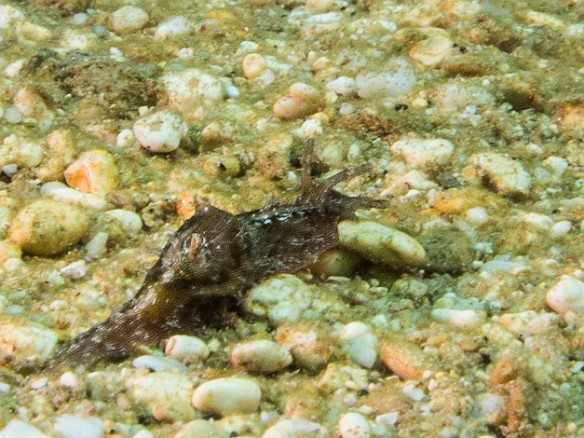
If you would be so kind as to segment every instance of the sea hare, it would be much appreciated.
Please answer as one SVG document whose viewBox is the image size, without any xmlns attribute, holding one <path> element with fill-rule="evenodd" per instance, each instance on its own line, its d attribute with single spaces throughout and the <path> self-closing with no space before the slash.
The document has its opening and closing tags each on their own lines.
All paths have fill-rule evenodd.
<svg viewBox="0 0 584 438">
<path fill-rule="evenodd" d="M 227 301 L 238 302 L 249 289 L 268 277 L 281 273 L 294 273 L 310 265 L 324 252 L 340 244 L 337 226 L 340 221 L 352 218 L 356 210 L 362 208 L 385 207 L 385 202 L 363 197 L 348 197 L 332 189 L 340 182 L 367 171 L 368 165 L 346 169 L 317 184 L 311 181 L 312 145 L 309 145 L 303 159 L 301 192 L 297 200 L 289 205 L 271 204 L 261 209 L 234 215 L 211 206 L 202 207 L 178 229 L 165 246 L 159 259 L 147 274 L 143 284 L 135 297 L 113 312 L 109 318 L 68 342 L 47 362 L 46 369 L 55 370 L 82 364 L 88 366 L 100 360 L 119 360 L 133 354 L 140 345 L 155 343 L 173 334 L 196 331 L 212 320 L 221 316 L 220 306 Z"/>
</svg>

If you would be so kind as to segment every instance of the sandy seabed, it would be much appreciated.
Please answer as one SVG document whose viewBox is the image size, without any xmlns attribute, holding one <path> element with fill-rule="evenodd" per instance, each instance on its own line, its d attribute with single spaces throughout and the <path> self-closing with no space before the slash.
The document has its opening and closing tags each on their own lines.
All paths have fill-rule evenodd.
<svg viewBox="0 0 584 438">
<path fill-rule="evenodd" d="M 584 3 L 580 1 L 490 1 L 265 0 L 188 2 L 77 0 L 4 0 L 0 9 L 0 436 L 111 437 L 281 436 L 300 437 L 584 437 Z M 164 356 L 164 345 L 145 346 L 142 360 L 74 367 L 56 375 L 35 371 L 62 343 L 101 321 L 135 294 L 171 234 L 205 202 L 234 214 L 276 202 L 291 203 L 299 193 L 301 158 L 308 139 L 315 140 L 316 181 L 355 164 L 372 163 L 372 171 L 337 186 L 344 193 L 386 200 L 389 208 L 359 212 L 359 218 L 405 234 L 426 253 L 415 263 L 405 262 L 399 247 L 394 262 L 378 254 L 379 235 L 364 249 L 347 245 L 326 255 L 309 270 L 269 279 L 247 293 L 237 313 L 218 309 L 213 327 L 181 327 L 176 334 L 197 335 L 207 352 Z M 236 384 L 232 399 L 242 395 L 238 408 L 228 409 L 229 395 L 216 406 L 201 402 L 200 385 L 226 377 L 244 378 L 261 390 L 257 401 Z"/>
</svg>

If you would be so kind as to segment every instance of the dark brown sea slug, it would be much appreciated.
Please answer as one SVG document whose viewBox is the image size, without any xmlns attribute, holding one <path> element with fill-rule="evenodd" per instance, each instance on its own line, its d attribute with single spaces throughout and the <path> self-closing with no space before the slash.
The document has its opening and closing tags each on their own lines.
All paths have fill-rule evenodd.
<svg viewBox="0 0 584 438">
<path fill-rule="evenodd" d="M 118 360 L 133 354 L 140 345 L 156 343 L 175 333 L 194 331 L 220 315 L 221 304 L 228 300 L 238 302 L 250 288 L 271 276 L 281 273 L 294 273 L 314 263 L 321 254 L 339 244 L 337 225 L 340 221 L 352 218 L 356 209 L 386 206 L 384 202 L 362 197 L 351 197 L 341 194 L 333 189 L 338 183 L 367 171 L 370 166 L 366 165 L 344 170 L 317 184 L 311 181 L 312 146 L 309 146 L 304 158 L 300 195 L 296 201 L 288 205 L 272 204 L 261 209 L 234 215 L 210 206 L 202 207 L 178 229 L 165 246 L 159 259 L 146 275 L 145 281 L 135 297 L 113 312 L 109 318 L 65 344 L 47 363 L 46 370 L 57 370 L 69 366 L 83 365 L 88 366 L 100 360 Z"/>
</svg>

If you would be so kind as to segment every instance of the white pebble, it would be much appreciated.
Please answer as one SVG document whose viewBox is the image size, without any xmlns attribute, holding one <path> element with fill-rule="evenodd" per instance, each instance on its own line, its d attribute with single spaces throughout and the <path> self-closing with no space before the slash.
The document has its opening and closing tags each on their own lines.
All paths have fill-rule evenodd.
<svg viewBox="0 0 584 438">
<path fill-rule="evenodd" d="M 364 257 L 374 262 L 378 262 L 393 267 L 418 267 L 423 265 L 425 258 L 425 250 L 416 240 L 406 234 L 392 228 L 370 221 L 344 221 L 338 224 L 339 237 L 341 244 L 345 247 L 355 251 Z"/>
<path fill-rule="evenodd" d="M 235 345 L 231 352 L 231 361 L 232 365 L 235 369 L 253 373 L 272 373 L 286 368 L 292 361 L 292 356 L 288 350 L 269 340 L 255 340 L 247 342 L 241 343 Z"/>
<path fill-rule="evenodd" d="M 43 388 L 47 385 L 48 381 L 49 380 L 45 377 L 41 377 L 35 376 L 36 377 L 32 377 L 28 384 L 31 389 L 36 390 Z"/>
<path fill-rule="evenodd" d="M 78 376 L 74 373 L 70 371 L 67 371 L 61 375 L 58 381 L 58 385 L 63 388 L 76 389 L 79 387 L 79 380 Z"/>
<path fill-rule="evenodd" d="M 152 371 L 157 372 L 169 371 L 174 370 L 184 372 L 188 371 L 188 369 L 185 365 L 178 361 L 168 357 L 164 357 L 149 355 L 144 355 L 138 357 L 133 360 L 132 365 L 136 368 L 146 368 Z"/>
<path fill-rule="evenodd" d="M 87 268 L 86 264 L 84 260 L 79 260 L 72 263 L 60 269 L 59 272 L 68 277 L 72 279 L 79 279 L 85 276 L 87 272 Z"/>
<path fill-rule="evenodd" d="M 507 416 L 507 404 L 501 395 L 493 393 L 485 393 L 477 396 L 477 403 L 481 413 L 484 418 L 486 423 L 490 425 L 499 425 L 504 421 Z"/>
<path fill-rule="evenodd" d="M 410 49 L 409 54 L 411 58 L 426 66 L 430 66 L 438 64 L 444 60 L 450 53 L 453 46 L 453 41 L 445 35 L 436 35 L 423 40 L 417 43 Z"/>
<path fill-rule="evenodd" d="M 91 260 L 97 259 L 101 257 L 106 253 L 107 249 L 107 242 L 109 237 L 108 233 L 104 232 L 97 232 L 87 243 L 84 248 L 86 254 L 84 259 Z"/>
<path fill-rule="evenodd" d="M 311 37 L 315 37 L 329 32 L 333 32 L 340 27 L 344 19 L 343 14 L 336 12 L 328 12 L 324 13 L 318 14 L 308 16 L 303 25 L 303 31 L 306 36 Z"/>
<path fill-rule="evenodd" d="M 197 337 L 184 335 L 174 335 L 168 339 L 165 350 L 165 354 L 170 357 L 177 360 L 193 359 L 197 361 L 201 361 L 205 359 L 209 356 L 209 349 L 203 341 Z"/>
<path fill-rule="evenodd" d="M 242 63 L 243 72 L 247 79 L 253 80 L 259 78 L 265 72 L 267 68 L 267 64 L 265 59 L 261 54 L 252 53 L 245 56 Z"/>
<path fill-rule="evenodd" d="M 2 166 L 2 172 L 6 175 L 10 177 L 14 176 L 16 173 L 18 169 L 18 166 L 15 164 L 9 164 Z"/>
<path fill-rule="evenodd" d="M 24 19 L 24 14 L 18 9 L 10 5 L 0 5 L 0 29 L 8 29 L 16 25 L 16 24 Z"/>
<path fill-rule="evenodd" d="M 316 325 L 299 323 L 301 324 L 285 324 L 278 327 L 276 334 L 276 339 L 280 345 L 282 345 L 289 349 L 293 357 L 295 365 L 306 369 L 310 371 L 318 371 L 326 366 L 333 348 L 333 342 L 332 337 L 323 327 Z"/>
<path fill-rule="evenodd" d="M 132 32 L 143 28 L 148 21 L 149 17 L 147 13 L 141 8 L 134 6 L 123 6 L 112 13 L 110 20 L 111 27 L 115 32 L 124 33 Z"/>
<path fill-rule="evenodd" d="M 177 149 L 182 139 L 186 134 L 188 128 L 186 124 L 178 114 L 167 110 L 163 110 L 150 114 L 140 119 L 134 123 L 133 131 L 139 143 L 143 147 L 151 152 L 158 153 L 164 153 L 171 152 Z"/>
<path fill-rule="evenodd" d="M 353 362 L 365 368 L 372 368 L 377 358 L 377 347 L 378 341 L 377 337 L 371 330 L 369 326 L 361 322 L 351 322 L 343 327 L 341 331 L 340 337 L 342 341 L 342 348 L 349 356 Z"/>
<path fill-rule="evenodd" d="M 546 302 L 553 310 L 560 314 L 563 314 L 569 311 L 575 312 L 584 311 L 584 282 L 581 281 L 569 275 L 563 275 L 558 283 L 557 283 L 546 293 Z"/>
<path fill-rule="evenodd" d="M 0 166 L 15 164 L 21 167 L 28 168 L 32 168 L 41 164 L 43 157 L 43 146 L 36 142 L 27 140 L 16 135 L 12 134 L 5 137 L 0 147 Z"/>
<path fill-rule="evenodd" d="M 489 221 L 489 215 L 487 211 L 484 207 L 474 207 L 466 210 L 465 215 L 466 220 L 472 225 L 477 226 L 483 225 Z"/>
<path fill-rule="evenodd" d="M 197 109 L 203 104 L 212 104 L 223 99 L 226 95 L 224 83 L 217 78 L 196 68 L 192 68 L 179 72 L 166 74 L 161 79 L 163 83 L 171 105 L 181 111 L 191 112 Z"/>
<path fill-rule="evenodd" d="M 324 101 L 318 90 L 315 87 L 299 82 L 290 86 L 285 96 L 278 99 L 273 106 L 273 111 L 276 116 L 282 119 L 287 120 L 302 118 L 312 114 L 316 112 L 323 107 Z"/>
<path fill-rule="evenodd" d="M 105 422 L 99 418 L 91 417 L 85 418 L 76 416 L 76 415 L 65 414 L 56 417 L 55 424 L 53 430 L 58 433 L 64 438 L 101 438 L 105 431 Z"/>
<path fill-rule="evenodd" d="M 301 318 L 304 312 L 309 308 L 311 300 L 312 294 L 310 287 L 294 275 L 283 275 L 271 278 L 253 288 L 250 292 L 246 299 L 246 306 L 248 311 L 254 315 L 263 316 L 267 315 L 273 323 L 279 325 L 285 322 L 295 321 Z"/>
<path fill-rule="evenodd" d="M 568 234 L 572 227 L 572 223 L 568 220 L 564 220 L 556 223 L 551 227 L 550 232 L 550 237 L 555 238 L 560 238 Z"/>
<path fill-rule="evenodd" d="M 552 218 L 546 215 L 532 212 L 521 215 L 522 221 L 533 226 L 538 229 L 547 231 L 552 227 L 554 223 Z"/>
<path fill-rule="evenodd" d="M 469 161 L 476 170 L 479 178 L 486 178 L 494 187 L 496 191 L 504 195 L 528 195 L 531 189 L 532 181 L 530 174 L 525 169 L 521 163 L 511 158 L 499 153 L 493 152 L 487 152 L 473 155 Z"/>
<path fill-rule="evenodd" d="M 405 59 L 399 58 L 390 61 L 382 71 L 368 71 L 360 73 L 356 78 L 356 82 L 357 92 L 360 97 L 365 99 L 391 97 L 399 96 L 407 94 L 416 83 L 416 78 L 414 70 L 411 64 Z"/>
<path fill-rule="evenodd" d="M 29 362 L 41 362 L 47 359 L 54 349 L 58 338 L 55 332 L 49 329 L 35 325 L 26 325 L 16 322 L 5 316 L 2 320 L 0 326 L 0 356 L 5 357 L 12 357 L 15 362 L 22 364 Z"/>
<path fill-rule="evenodd" d="M 362 415 L 358 413 L 346 413 L 341 416 L 338 423 L 338 427 L 339 433 L 342 438 L 369 438 L 371 435 L 370 428 L 367 419 Z"/>
<path fill-rule="evenodd" d="M 44 184 L 41 188 L 41 194 L 46 195 L 57 201 L 61 201 L 67 203 L 77 204 L 81 206 L 89 208 L 93 210 L 104 210 L 107 206 L 107 202 L 102 194 L 88 193 L 84 193 L 72 188 L 68 187 L 64 184 L 57 181 Z"/>
<path fill-rule="evenodd" d="M 380 425 L 385 426 L 393 426 L 397 423 L 399 416 L 399 412 L 397 411 L 393 411 L 395 412 L 390 412 L 379 415 L 375 417 L 375 422 Z"/>
<path fill-rule="evenodd" d="M 8 78 L 13 78 L 19 75 L 21 70 L 24 66 L 25 65 L 25 61 L 23 59 L 19 59 L 7 65 L 4 71 L 5 76 L 10 77 Z"/>
<path fill-rule="evenodd" d="M 551 156 L 544 160 L 542 164 L 554 174 L 554 175 L 559 176 L 563 175 L 569 166 L 569 164 L 567 160 L 561 157 Z"/>
<path fill-rule="evenodd" d="M 192 27 L 189 21 L 183 16 L 175 16 L 167 19 L 158 25 L 155 31 L 155 38 L 160 39 L 171 38 L 176 36 L 185 35 L 189 34 L 192 30 Z"/>
<path fill-rule="evenodd" d="M 216 414 L 222 416 L 234 414 L 248 414 L 257 411 L 261 397 L 261 391 L 259 386 L 253 379 L 235 378 L 221 378 L 212 380 L 204 383 L 195 389 L 192 398 L 193 406 L 202 412 Z"/>
<path fill-rule="evenodd" d="M 501 322 L 507 330 L 517 333 L 522 333 L 539 334 L 544 333 L 554 327 L 557 327 L 560 318 L 558 315 L 550 313 L 538 313 L 532 310 L 515 313 L 506 313 L 500 316 Z"/>
<path fill-rule="evenodd" d="M 340 77 L 326 84 L 326 89 L 335 93 L 342 96 L 352 96 L 356 94 L 357 88 L 356 82 L 353 78 L 345 76 Z"/>
<path fill-rule="evenodd" d="M 319 434 L 322 430 L 321 426 L 317 423 L 301 419 L 286 419 L 279 421 L 264 432 L 261 438 L 308 438 L 312 436 L 319 436 Z"/>
<path fill-rule="evenodd" d="M 433 309 L 431 315 L 434 320 L 447 322 L 455 327 L 462 328 L 466 328 L 475 327 L 482 323 L 484 319 L 482 315 L 471 309 L 462 310 L 456 309 L 447 309 L 441 308 L 441 309 Z"/>
<path fill-rule="evenodd" d="M 5 394 L 9 393 L 11 388 L 10 384 L 6 383 L 7 382 L 0 381 L 0 394 Z M 3 310 L 2 308 L 1 310 Z"/>
<path fill-rule="evenodd" d="M 109 210 L 103 213 L 102 217 L 105 222 L 114 222 L 119 225 L 125 234 L 132 237 L 138 234 L 141 230 L 143 226 L 143 221 L 139 214 L 129 210 L 123 209 L 112 209 L 114 210 Z"/>
<path fill-rule="evenodd" d="M 0 432 L 0 438 L 49 438 L 49 436 L 43 433 L 38 429 L 30 424 L 20 420 L 16 419 L 11 419 L 8 423 Z"/>
<path fill-rule="evenodd" d="M 319 119 L 309 119 L 304 121 L 301 128 L 304 137 L 311 137 L 315 135 L 322 134 L 323 130 L 322 123 Z"/>
<path fill-rule="evenodd" d="M 399 155 L 410 165 L 414 167 L 423 167 L 423 168 L 440 166 L 449 163 L 454 150 L 453 144 L 447 140 L 439 138 L 435 139 L 406 138 L 394 143 L 391 147 L 391 151 Z"/>
<path fill-rule="evenodd" d="M 173 371 L 163 371 L 159 372 L 134 375 L 125 379 L 125 385 L 128 393 L 137 404 L 146 409 L 159 421 L 166 421 L 170 422 L 183 421 L 188 421 L 194 417 L 194 412 L 189 397 L 193 385 L 190 378 L 184 374 L 180 374 Z"/>
<path fill-rule="evenodd" d="M 487 87 L 477 84 L 467 83 L 456 80 L 457 81 L 448 82 L 442 85 L 437 86 L 437 90 L 432 103 L 438 108 L 442 110 L 463 110 L 470 106 L 486 106 L 493 105 L 495 101 L 495 97 L 490 93 Z"/>
<path fill-rule="evenodd" d="M 17 124 L 21 122 L 23 117 L 22 118 L 22 113 L 17 109 L 13 107 L 10 107 L 5 110 L 4 115 L 4 120 L 9 123 L 13 124 Z"/>
<path fill-rule="evenodd" d="M 88 19 L 88 15 L 84 13 L 75 13 L 71 18 L 71 24 L 78 26 L 84 25 L 87 21 Z"/>
<path fill-rule="evenodd" d="M 407 397 L 415 401 L 420 401 L 424 399 L 425 395 L 424 390 L 416 385 L 419 383 L 412 381 L 406 382 L 401 392 Z"/>
<path fill-rule="evenodd" d="M 124 130 L 120 131 L 116 138 L 116 145 L 122 148 L 126 148 L 132 145 L 135 141 L 135 137 L 133 131 L 130 129 L 122 129 Z"/>
</svg>

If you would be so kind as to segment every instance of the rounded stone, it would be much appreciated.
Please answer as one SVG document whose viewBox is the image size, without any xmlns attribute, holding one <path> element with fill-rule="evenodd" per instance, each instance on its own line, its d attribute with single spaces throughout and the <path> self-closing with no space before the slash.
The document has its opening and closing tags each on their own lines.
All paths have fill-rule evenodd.
<svg viewBox="0 0 584 438">
<path fill-rule="evenodd" d="M 21 248 L 27 255 L 46 256 L 52 256 L 63 252 L 78 242 L 84 235 L 89 227 L 90 219 L 84 209 L 78 206 L 49 199 L 42 199 L 32 203 L 20 210 L 12 221 L 9 231 L 9 238 Z"/>
<path fill-rule="evenodd" d="M 193 406 L 197 409 L 203 412 L 224 416 L 234 414 L 247 414 L 255 412 L 258 409 L 261 396 L 261 391 L 258 385 L 254 380 L 242 378 L 221 378 L 208 381 L 196 388 L 193 394 L 192 399 Z"/>
<path fill-rule="evenodd" d="M 84 153 L 67 168 L 64 173 L 67 184 L 71 187 L 83 192 L 92 192 L 103 193 L 111 191 L 117 186 L 119 179 L 119 171 L 114 157 L 108 152 L 104 150 L 92 150 Z"/>
<path fill-rule="evenodd" d="M 346 413 L 340 417 L 338 425 L 339 433 L 342 438 L 367 438 L 371 436 L 370 428 L 367 419 L 362 415 L 358 413 Z"/>
<path fill-rule="evenodd" d="M 415 239 L 402 232 L 375 222 L 367 221 L 360 222 L 356 221 L 344 221 L 338 224 L 339 237 L 341 244 L 345 247 L 358 253 L 369 260 L 399 269 L 404 268 L 415 268 L 423 265 L 426 257 L 424 249 Z"/>
<path fill-rule="evenodd" d="M 167 110 L 163 110 L 150 114 L 136 121 L 133 127 L 133 131 L 140 145 L 151 152 L 158 153 L 166 153 L 171 152 L 177 149 L 182 139 L 187 134 L 187 125 L 178 114 Z"/>
<path fill-rule="evenodd" d="M 573 276 L 563 275 L 558 283 L 557 283 L 546 293 L 546 302 L 554 311 L 560 314 L 563 314 L 570 311 L 575 312 L 580 312 L 584 311 L 584 283 Z"/>
<path fill-rule="evenodd" d="M 114 31 L 120 33 L 129 33 L 143 28 L 148 21 L 149 17 L 147 13 L 141 8 L 134 6 L 123 6 L 112 13 L 110 21 L 111 26 Z"/>
<path fill-rule="evenodd" d="M 283 369 L 292 363 L 292 356 L 288 350 L 269 340 L 255 340 L 247 342 L 236 344 L 231 353 L 231 362 L 234 368 L 238 370 L 242 370 L 253 373 L 272 373 Z"/>
</svg>

